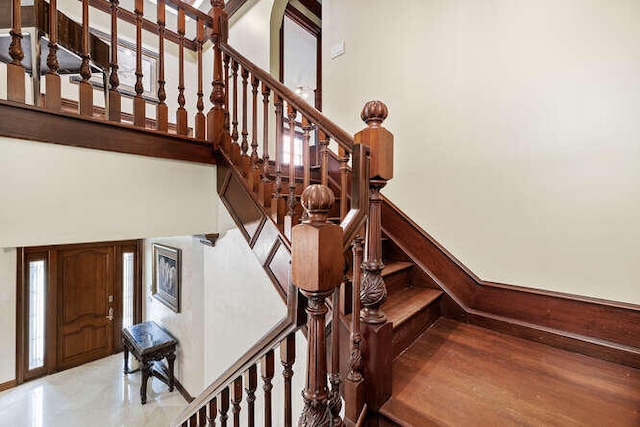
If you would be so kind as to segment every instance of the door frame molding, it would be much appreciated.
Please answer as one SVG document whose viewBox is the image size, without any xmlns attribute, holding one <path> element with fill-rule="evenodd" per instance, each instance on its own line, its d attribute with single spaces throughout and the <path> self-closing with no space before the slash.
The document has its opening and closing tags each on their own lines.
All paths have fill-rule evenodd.
<svg viewBox="0 0 640 427">
<path fill-rule="evenodd" d="M 142 322 L 142 291 L 143 255 L 144 247 L 142 239 L 115 241 L 24 247 L 17 248 L 16 313 L 16 383 L 21 384 L 29 380 L 59 371 L 57 356 L 57 317 L 58 313 L 57 296 L 58 292 L 57 275 L 57 254 L 62 250 L 85 249 L 100 247 L 114 247 L 116 256 L 114 273 L 116 284 L 120 281 L 122 263 L 118 259 L 126 248 L 134 251 L 134 284 L 133 309 L 134 323 Z M 36 259 L 44 259 L 46 264 L 45 331 L 45 362 L 43 367 L 33 370 L 28 370 L 27 366 L 28 360 L 28 291 L 27 262 Z M 122 347 L 120 340 L 115 339 L 120 332 L 122 319 L 121 310 L 115 310 L 119 315 L 113 329 L 114 337 L 114 353 L 121 351 Z M 121 294 L 121 289 L 117 289 L 114 293 Z"/>
</svg>

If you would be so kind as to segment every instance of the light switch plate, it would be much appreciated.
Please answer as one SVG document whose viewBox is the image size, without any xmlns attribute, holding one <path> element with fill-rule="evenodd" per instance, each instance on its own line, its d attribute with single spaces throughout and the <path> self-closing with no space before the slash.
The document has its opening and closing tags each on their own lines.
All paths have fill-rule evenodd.
<svg viewBox="0 0 640 427">
<path fill-rule="evenodd" d="M 331 58 L 333 59 L 344 54 L 345 52 L 345 44 L 344 40 L 340 40 L 340 41 L 336 43 L 331 46 Z"/>
</svg>

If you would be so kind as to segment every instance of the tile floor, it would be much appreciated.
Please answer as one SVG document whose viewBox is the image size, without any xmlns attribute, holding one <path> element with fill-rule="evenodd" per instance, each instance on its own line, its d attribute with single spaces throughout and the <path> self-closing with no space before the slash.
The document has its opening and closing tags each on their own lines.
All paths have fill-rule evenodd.
<svg viewBox="0 0 640 427">
<path fill-rule="evenodd" d="M 15 388 L 0 393 L 0 427 L 73 427 L 77 426 L 90 427 L 131 426 L 168 426 L 171 419 L 179 413 L 187 404 L 177 390 L 170 393 L 167 386 L 155 378 L 150 378 L 147 393 L 147 403 L 141 406 L 139 397 L 140 381 L 140 372 L 127 375 L 122 374 L 123 357 L 121 353 L 91 363 L 28 382 Z"/>
</svg>

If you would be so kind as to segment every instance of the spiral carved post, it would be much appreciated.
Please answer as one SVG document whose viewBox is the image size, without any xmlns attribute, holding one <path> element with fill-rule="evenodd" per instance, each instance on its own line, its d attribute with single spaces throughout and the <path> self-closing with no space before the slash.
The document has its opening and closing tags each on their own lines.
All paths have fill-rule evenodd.
<svg viewBox="0 0 640 427">
<path fill-rule="evenodd" d="M 14 102 L 25 103 L 25 69 L 22 63 L 24 56 L 24 52 L 22 47 L 21 18 L 21 4 L 20 0 L 14 0 L 11 2 L 12 6 L 12 28 L 10 32 L 11 38 L 9 49 L 9 54 L 12 59 L 11 63 L 7 64 L 7 99 Z"/>
<path fill-rule="evenodd" d="M 49 70 L 45 77 L 46 91 L 45 104 L 45 108 L 55 111 L 61 110 L 61 85 L 60 76 L 58 73 L 59 65 L 57 53 L 58 51 L 58 41 L 57 0 L 49 0 L 49 15 L 49 53 L 47 57 L 47 66 Z"/>
<path fill-rule="evenodd" d="M 297 425 L 311 427 L 332 425 L 333 419 L 329 406 L 329 391 L 327 385 L 327 369 L 325 331 L 327 308 L 325 300 L 341 282 L 343 277 L 343 266 L 342 247 L 343 233 L 339 226 L 328 222 L 328 213 L 335 201 L 334 193 L 327 187 L 322 185 L 311 185 L 302 193 L 302 204 L 307 214 L 307 219 L 301 224 L 294 226 L 292 233 L 292 281 L 308 299 L 307 309 L 308 351 L 306 385 L 302 393 L 305 405 Z"/>
<path fill-rule="evenodd" d="M 381 198 L 380 191 L 393 176 L 393 135 L 381 125 L 389 113 L 386 105 L 379 101 L 370 101 L 363 108 L 361 118 L 368 124 L 366 128 L 354 135 L 354 143 L 370 146 L 371 151 L 369 197 L 370 204 L 366 230 L 366 236 L 364 260 L 362 264 L 363 274 L 361 282 L 360 298 L 362 306 L 360 314 L 364 327 L 362 333 L 367 346 L 365 357 L 366 400 L 369 408 L 376 410 L 391 396 L 391 372 L 393 325 L 387 319 L 380 307 L 386 299 L 387 291 L 382 275 L 383 269 L 381 239 Z"/>
<path fill-rule="evenodd" d="M 207 127 L 206 125 L 207 140 L 216 149 L 223 144 L 225 136 L 225 105 L 226 101 L 225 90 L 225 82 L 223 79 L 223 58 L 219 43 L 227 41 L 228 33 L 228 18 L 227 14 L 224 10 L 225 4 L 224 0 L 211 0 L 212 31 L 211 35 L 211 39 L 213 43 L 213 74 L 212 91 L 210 96 L 210 100 L 213 104 L 207 115 Z"/>
</svg>

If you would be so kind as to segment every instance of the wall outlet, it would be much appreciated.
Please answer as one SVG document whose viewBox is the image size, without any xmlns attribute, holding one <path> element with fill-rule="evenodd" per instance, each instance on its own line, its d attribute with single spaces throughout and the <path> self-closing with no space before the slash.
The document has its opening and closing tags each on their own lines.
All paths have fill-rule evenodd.
<svg viewBox="0 0 640 427">
<path fill-rule="evenodd" d="M 340 41 L 336 43 L 331 46 L 331 58 L 334 59 L 344 54 L 345 52 L 345 44 L 344 40 L 340 40 Z"/>
</svg>

